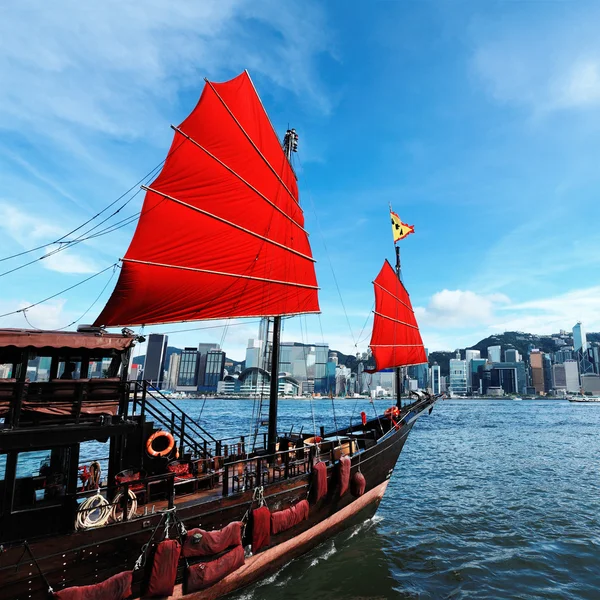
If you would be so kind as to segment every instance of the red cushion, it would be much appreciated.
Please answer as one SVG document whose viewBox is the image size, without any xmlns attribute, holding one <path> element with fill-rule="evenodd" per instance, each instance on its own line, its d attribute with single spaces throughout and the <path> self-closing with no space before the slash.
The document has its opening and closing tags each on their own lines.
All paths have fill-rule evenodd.
<svg viewBox="0 0 600 600">
<path fill-rule="evenodd" d="M 223 579 L 226 576 L 245 564 L 244 548 L 240 544 L 225 554 L 214 560 L 200 563 L 188 567 L 186 574 L 186 583 L 185 594 L 204 589 Z"/>
<path fill-rule="evenodd" d="M 287 530 L 295 526 L 308 518 L 309 510 L 309 504 L 307 500 L 303 500 L 285 510 L 275 512 L 271 514 L 271 533 L 274 535 Z"/>
<path fill-rule="evenodd" d="M 176 577 L 181 548 L 179 542 L 175 540 L 164 540 L 157 545 L 153 562 L 151 574 L 146 592 L 146 596 L 169 596 L 173 593 Z"/>
<path fill-rule="evenodd" d="M 182 552 L 184 557 L 203 556 L 208 556 L 218 554 L 222 552 L 226 549 L 233 546 L 241 545 L 242 541 L 241 531 L 242 523 L 238 521 L 229 523 L 225 528 L 219 530 L 207 531 L 200 528 L 189 530 L 184 541 Z"/>
<path fill-rule="evenodd" d="M 77 586 L 54 592 L 54 599 L 59 600 L 123 600 L 132 595 L 131 585 L 133 572 L 127 571 L 113 576 L 103 582 L 97 584 L 85 586 Z"/>
<path fill-rule="evenodd" d="M 270 528 L 271 514 L 268 507 L 264 506 L 252 511 L 252 551 L 255 553 L 263 547 L 270 545 Z"/>
<path fill-rule="evenodd" d="M 339 463 L 339 476 L 340 488 L 339 493 L 342 497 L 347 491 L 349 487 L 351 464 L 351 459 L 347 456 L 341 456 Z"/>
<path fill-rule="evenodd" d="M 316 463 L 313 468 L 312 480 L 313 492 L 313 498 L 314 502 L 317 502 L 327 495 L 327 468 L 324 462 Z"/>
</svg>

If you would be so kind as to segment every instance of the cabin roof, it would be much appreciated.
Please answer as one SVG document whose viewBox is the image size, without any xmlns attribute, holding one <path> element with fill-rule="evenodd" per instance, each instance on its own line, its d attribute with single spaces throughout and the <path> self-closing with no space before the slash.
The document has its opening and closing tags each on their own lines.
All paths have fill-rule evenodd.
<svg viewBox="0 0 600 600">
<path fill-rule="evenodd" d="M 111 350 L 124 351 L 134 343 L 136 337 L 131 335 L 104 333 L 106 332 L 87 332 L 53 331 L 18 329 L 0 329 L 0 348 L 58 348 L 101 350 Z"/>
</svg>

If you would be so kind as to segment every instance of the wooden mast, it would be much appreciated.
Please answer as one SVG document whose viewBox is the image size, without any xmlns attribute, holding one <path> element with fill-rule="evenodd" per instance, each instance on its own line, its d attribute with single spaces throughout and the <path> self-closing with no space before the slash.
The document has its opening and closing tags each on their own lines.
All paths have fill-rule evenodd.
<svg viewBox="0 0 600 600">
<path fill-rule="evenodd" d="M 402 405 L 401 384 L 401 368 L 396 366 L 395 371 L 395 377 L 397 396 L 397 407 L 401 409 Z M 401 280 L 401 271 L 400 254 L 400 250 L 399 246 L 395 243 L 396 259 L 396 265 L 395 269 L 399 280 Z"/>
<path fill-rule="evenodd" d="M 275 316 L 273 320 L 273 334 L 271 364 L 271 378 L 270 383 L 269 406 L 268 436 L 267 449 L 269 455 L 274 455 L 276 451 L 277 439 L 278 386 L 279 359 L 281 324 L 281 316 Z M 291 166 L 291 153 L 297 151 L 298 137 L 295 129 L 288 129 L 285 135 L 283 143 L 283 149 Z"/>
</svg>

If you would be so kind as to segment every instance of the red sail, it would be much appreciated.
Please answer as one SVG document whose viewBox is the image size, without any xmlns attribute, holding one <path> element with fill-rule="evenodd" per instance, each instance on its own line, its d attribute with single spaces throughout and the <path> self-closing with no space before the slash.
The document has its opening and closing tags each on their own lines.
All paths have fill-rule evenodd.
<svg viewBox="0 0 600 600">
<path fill-rule="evenodd" d="M 375 312 L 372 336 L 370 344 L 375 360 L 376 365 L 375 372 L 388 368 L 419 364 L 428 362 L 426 356 L 422 340 L 408 293 L 387 259 L 374 282 L 375 298 Z"/>
<path fill-rule="evenodd" d="M 315 270 L 302 210 L 299 205 L 296 178 L 248 74 L 244 72 L 227 83 L 207 83 L 195 109 L 176 131 L 172 146 L 161 173 L 148 189 L 135 235 L 124 258 L 116 288 L 95 324 L 106 326 L 126 326 L 218 318 L 285 315 L 319 311 Z"/>
</svg>

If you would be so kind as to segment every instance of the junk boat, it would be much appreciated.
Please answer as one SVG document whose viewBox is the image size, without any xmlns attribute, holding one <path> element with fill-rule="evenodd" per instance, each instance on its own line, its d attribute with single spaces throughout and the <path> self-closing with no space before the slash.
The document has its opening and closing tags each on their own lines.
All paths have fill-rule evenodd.
<svg viewBox="0 0 600 600">
<path fill-rule="evenodd" d="M 194 599 L 217 599 L 268 575 L 356 521 L 370 517 L 379 505 L 406 440 L 418 417 L 431 411 L 438 398 L 423 393 L 402 404 L 399 367 L 427 362 L 409 297 L 400 278 L 399 249 L 396 270 L 386 261 L 375 281 L 375 315 L 371 342 L 376 370 L 396 368 L 397 403 L 382 414 L 336 430 L 283 435 L 277 428 L 277 377 L 270 377 L 268 431 L 251 439 L 240 435 L 221 440 L 146 381 L 127 381 L 133 346 L 144 340 L 129 327 L 173 322 L 236 317 L 267 317 L 272 331 L 271 373 L 278 373 L 281 318 L 318 311 L 317 282 L 291 159 L 298 140 L 294 130 L 288 130 L 282 148 L 247 71 L 228 82 L 206 84 L 196 109 L 175 131 L 173 144 L 159 176 L 147 189 L 141 216 L 110 299 L 93 326 L 80 326 L 77 332 L 0 329 L 0 364 L 8 365 L 8 379 L 0 379 L 0 581 L 3 598 L 43 600 L 51 596 L 62 600 L 179 597 Z M 28 381 L 27 369 L 33 359 L 49 364 L 47 381 Z"/>
</svg>

